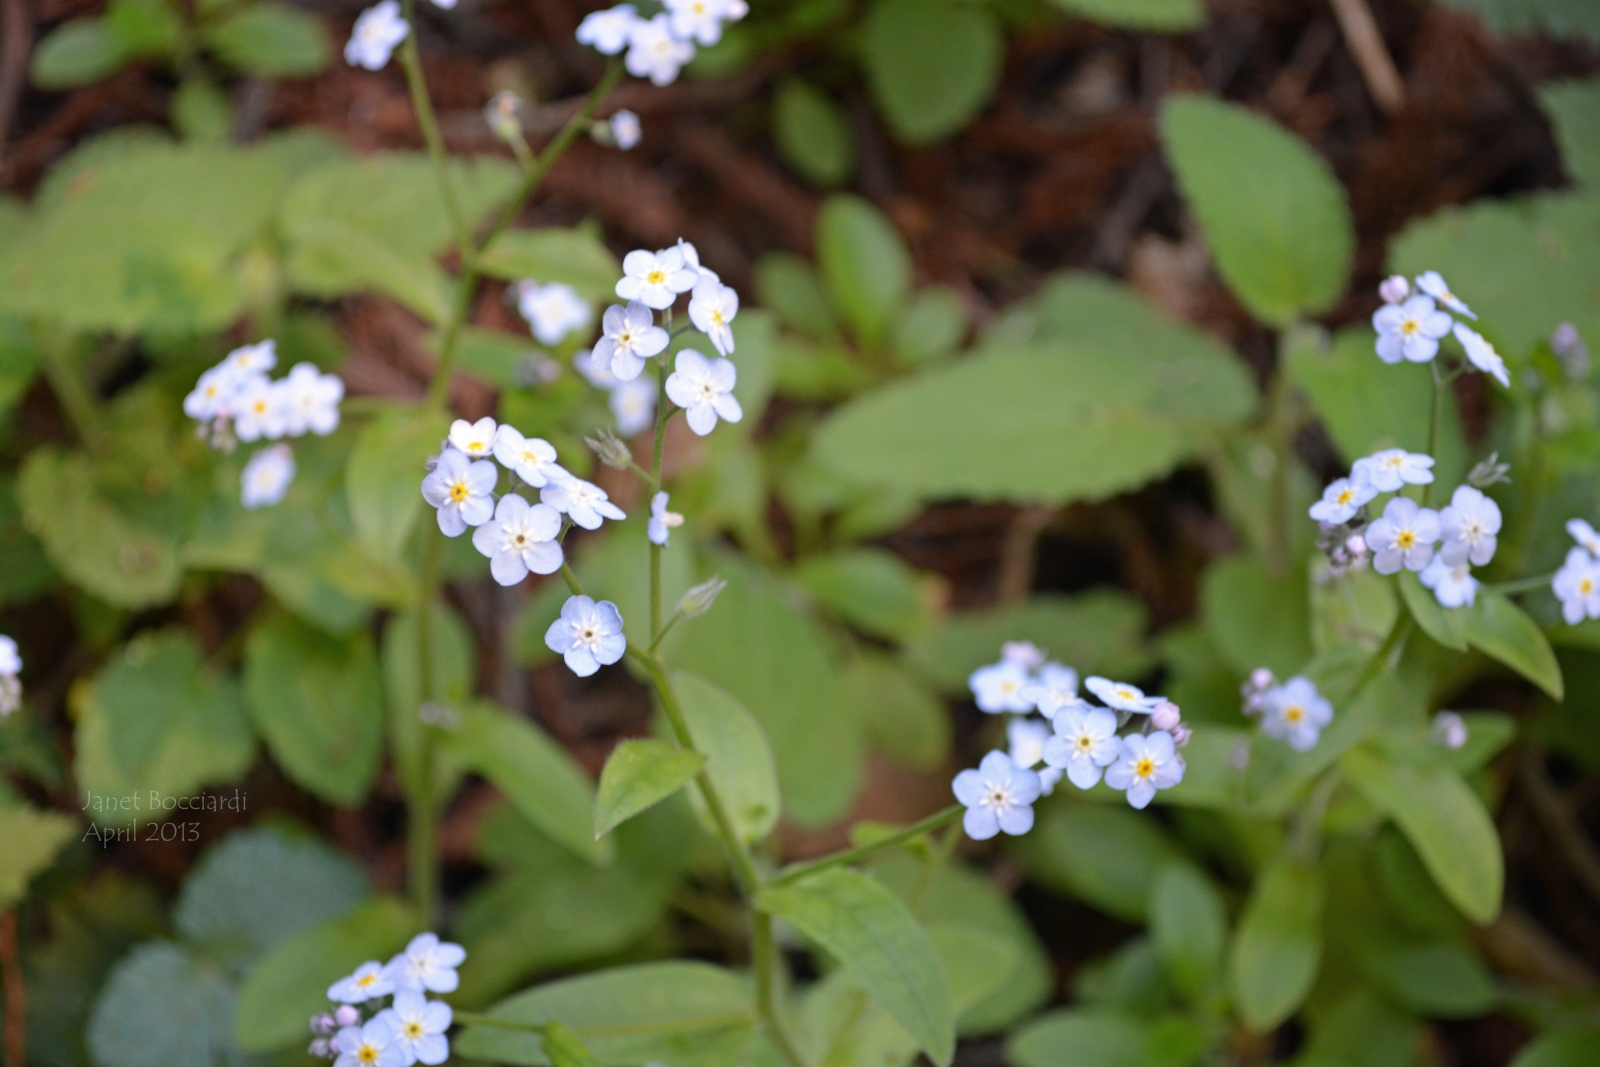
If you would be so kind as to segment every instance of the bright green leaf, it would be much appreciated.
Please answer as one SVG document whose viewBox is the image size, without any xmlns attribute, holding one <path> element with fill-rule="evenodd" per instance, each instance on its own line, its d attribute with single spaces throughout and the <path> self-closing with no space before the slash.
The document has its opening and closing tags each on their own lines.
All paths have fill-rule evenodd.
<svg viewBox="0 0 1600 1067">
<path fill-rule="evenodd" d="M 1600 1026 L 1589 1026 L 1575 1029 L 1553 1031 L 1542 1034 L 1523 1048 L 1511 1062 L 1511 1067 L 1586 1067 L 1600 1061 Z"/>
<path fill-rule="evenodd" d="M 1257 1033 L 1269 1032 L 1291 1016 L 1305 999 L 1318 972 L 1322 951 L 1323 882 L 1319 870 L 1285 857 L 1268 865 L 1258 876 L 1235 935 L 1229 966 L 1235 1000 L 1246 1025 Z"/>
<path fill-rule="evenodd" d="M 1149 1067 L 1146 1023 L 1133 1017 L 1071 1010 L 1059 1010 L 1038 1018 L 1012 1035 L 1005 1047 L 1006 1061 L 1019 1067 Z"/>
<path fill-rule="evenodd" d="M 1360 946 L 1361 962 L 1379 985 L 1399 1003 L 1427 1016 L 1445 1018 L 1468 1018 L 1488 1012 L 1498 999 L 1494 979 L 1482 960 L 1465 944 L 1455 940 L 1413 944 L 1374 939 Z"/>
<path fill-rule="evenodd" d="M 589 779 L 575 761 L 541 729 L 526 718 L 480 702 L 462 710 L 460 724 L 448 737 L 448 747 L 465 766 L 483 776 L 503 792 L 518 812 L 574 854 L 597 865 L 610 862 L 615 850 L 609 838 L 596 839 L 593 834 L 594 789 Z"/>
<path fill-rule="evenodd" d="M 547 1023 L 543 1038 L 544 1048 L 554 1067 L 599 1067 L 599 1062 L 594 1055 L 575 1033 L 559 1021 L 553 1020 Z"/>
<path fill-rule="evenodd" d="M 1220 561 L 1206 571 L 1202 581 L 1202 613 L 1209 636 L 1241 675 L 1264 665 L 1282 677 L 1293 675 L 1311 659 L 1310 616 L 1305 572 L 1295 567 L 1280 575 L 1259 558 L 1236 555 Z"/>
<path fill-rule="evenodd" d="M 954 1051 L 954 1020 L 948 983 L 936 948 L 903 903 L 873 878 L 852 870 L 836 868 L 822 872 L 792 886 L 764 888 L 756 897 L 756 907 L 795 926 L 839 960 L 881 1008 L 899 1023 L 938 1067 L 948 1067 Z"/>
<path fill-rule="evenodd" d="M 874 205 L 855 195 L 841 194 L 828 198 L 818 216 L 816 226 L 817 263 L 830 300 L 858 338 L 869 347 L 880 344 L 910 290 L 911 260 L 903 240 L 889 219 Z"/>
<path fill-rule="evenodd" d="M 417 931 L 417 918 L 408 906 L 393 897 L 381 897 L 366 902 L 353 911 L 300 932 L 263 957 L 246 973 L 239 995 L 234 1023 L 236 1042 L 244 1052 L 266 1052 L 305 1042 L 306 1020 L 327 1008 L 326 988 L 353 970 L 352 961 L 385 960 L 405 946 L 408 938 Z"/>
<path fill-rule="evenodd" d="M 1285 326 L 1298 317 L 1327 310 L 1345 291 L 1356 241 L 1344 193 L 1328 164 L 1277 124 L 1241 106 L 1182 93 L 1166 98 L 1161 121 L 1163 139 L 1184 196 L 1202 223 L 1217 266 L 1232 291 L 1253 314 L 1270 325 Z"/>
<path fill-rule="evenodd" d="M 1221 977 L 1227 928 L 1227 915 L 1222 899 L 1207 876 L 1188 863 L 1173 863 L 1162 869 L 1151 889 L 1148 912 L 1150 935 L 1172 978 L 1192 1003 L 1198 1003 Z"/>
<path fill-rule="evenodd" d="M 1206 21 L 1206 8 L 1199 0 L 1051 0 L 1055 5 L 1068 13 L 1102 25 L 1151 32 L 1180 32 L 1197 28 Z"/>
<path fill-rule="evenodd" d="M 931 620 L 931 600 L 923 578 L 897 555 L 877 547 L 859 547 L 806 556 L 795 570 L 794 579 L 824 605 L 869 634 L 890 639 L 905 639 L 927 628 Z"/>
<path fill-rule="evenodd" d="M 263 78 L 284 78 L 305 77 L 319 72 L 328 64 L 332 50 L 327 33 L 320 19 L 308 12 L 274 0 L 258 0 L 231 11 L 203 32 L 204 41 L 224 62 L 246 74 Z"/>
<path fill-rule="evenodd" d="M 1559 664 L 1544 634 L 1533 620 L 1504 595 L 1487 590 L 1480 590 L 1473 605 L 1467 611 L 1467 640 L 1472 646 L 1504 664 L 1534 683 L 1558 701 L 1562 699 L 1564 688 Z"/>
<path fill-rule="evenodd" d="M 935 286 L 917 291 L 894 327 L 893 345 L 897 361 L 904 366 L 912 366 L 940 358 L 952 353 L 966 335 L 969 324 L 967 310 L 959 294 L 947 287 Z"/>
<path fill-rule="evenodd" d="M 1467 651 L 1468 622 L 1472 609 L 1448 609 L 1439 604 L 1432 591 L 1424 588 L 1412 571 L 1402 571 L 1398 580 L 1402 598 L 1412 617 L 1426 634 L 1443 647 L 1457 651 Z"/>
<path fill-rule="evenodd" d="M 760 725 L 738 700 L 725 691 L 695 675 L 680 671 L 673 678 L 672 684 L 696 749 L 706 755 L 705 765 L 741 838 L 751 845 L 766 838 L 775 826 L 781 809 L 778 777 L 771 750 Z M 691 797 L 698 808 L 702 802 L 697 790 Z M 711 826 L 709 813 L 701 813 L 706 825 Z"/>
<path fill-rule="evenodd" d="M 899 139 L 909 144 L 928 144 L 954 134 L 985 106 L 998 84 L 1005 47 L 996 17 L 981 6 L 934 0 L 875 0 L 867 13 L 861 32 L 862 58 L 875 101 Z"/>
<path fill-rule="evenodd" d="M 447 415 L 432 408 L 397 406 L 387 410 L 364 429 L 352 450 L 346 475 L 346 490 L 352 523 L 362 544 L 380 562 L 396 562 L 424 503 L 420 490 L 426 458 L 436 453 L 449 425 Z"/>
<path fill-rule="evenodd" d="M 509 230 L 499 235 L 479 259 L 479 267 L 486 275 L 510 281 L 535 280 L 543 283 L 560 282 L 570 285 L 588 300 L 599 302 L 614 298 L 614 286 L 622 274 L 620 265 L 596 232 L 586 227 L 565 229 L 552 227 L 533 231 Z"/>
<path fill-rule="evenodd" d="M 1551 119 L 1567 172 L 1575 181 L 1591 189 L 1600 189 L 1600 79 L 1592 78 L 1587 80 L 1547 83 L 1539 87 L 1539 98 Z"/>
<path fill-rule="evenodd" d="M 951 737 L 950 716 L 942 700 L 921 681 L 886 657 L 866 653 L 852 662 L 844 678 L 845 686 L 876 749 L 894 761 L 913 769 L 931 770 L 942 765 L 949 752 Z"/>
<path fill-rule="evenodd" d="M 1182 853 L 1157 824 L 1128 809 L 1085 803 L 1070 803 L 1041 809 L 1035 829 L 1020 841 L 1022 854 L 1035 877 L 1059 892 L 1076 897 L 1109 914 L 1131 921 L 1146 919 L 1150 897 L 1160 873 L 1172 863 L 1183 859 Z"/>
<path fill-rule="evenodd" d="M 1472 920 L 1481 924 L 1490 922 L 1500 910 L 1504 882 L 1504 864 L 1496 828 L 1480 800 L 1458 773 L 1443 765 L 1419 766 L 1394 762 L 1367 748 L 1355 748 L 1342 757 L 1342 767 L 1347 777 L 1374 806 L 1389 815 L 1407 837 L 1446 896 Z"/>
<path fill-rule="evenodd" d="M 603 768 L 595 802 L 594 818 L 595 836 L 601 836 L 633 816 L 677 792 L 692 780 L 706 761 L 703 755 L 658 741 L 648 740 L 626 740 L 616 747 Z"/>
<path fill-rule="evenodd" d="M 31 80 L 41 90 L 61 90 L 95 82 L 112 74 L 131 59 L 122 43 L 101 17 L 71 19 L 53 29 L 34 49 L 31 62 Z"/>
<path fill-rule="evenodd" d="M 610 969 L 541 985 L 498 1003 L 489 1014 L 508 1021 L 540 1025 L 558 1019 L 585 1043 L 604 1067 L 633 1067 L 652 1060 L 692 1066 L 708 1062 L 735 1062 L 756 1020 L 752 995 L 746 979 L 722 968 L 695 961 L 669 961 Z M 537 1034 L 486 1026 L 466 1028 L 452 1051 L 463 1057 L 508 1064 L 541 1067 L 551 1062 Z M 726 1061 L 715 1055 L 719 1050 L 728 1055 Z"/>
<path fill-rule="evenodd" d="M 246 644 L 245 681 L 253 719 L 277 761 L 296 782 L 331 803 L 344 807 L 358 807 L 364 800 L 378 770 L 381 753 L 384 716 L 380 675 L 370 636 L 360 631 L 339 639 L 285 614 L 256 626 Z"/>
<path fill-rule="evenodd" d="M 778 251 L 765 254 L 757 261 L 754 272 L 754 287 L 760 305 L 775 311 L 785 324 L 814 338 L 825 339 L 835 336 L 839 328 L 826 294 L 816 272 L 808 261 L 792 253 Z"/>
<path fill-rule="evenodd" d="M 73 818 L 58 812 L 37 810 L 21 804 L 0 804 L 0 841 L 6 842 L 6 863 L 0 867 L 0 909 L 8 909 L 25 895 L 28 882 L 52 863 L 61 849 L 78 834 L 78 824 Z"/>
</svg>

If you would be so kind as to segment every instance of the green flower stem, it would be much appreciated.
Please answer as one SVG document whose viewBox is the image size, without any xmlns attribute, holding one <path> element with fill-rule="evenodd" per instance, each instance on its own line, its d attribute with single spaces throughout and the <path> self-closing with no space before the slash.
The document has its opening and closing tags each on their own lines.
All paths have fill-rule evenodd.
<svg viewBox="0 0 1600 1067">
<path fill-rule="evenodd" d="M 447 171 L 447 156 L 421 66 L 418 42 L 419 33 L 415 13 L 415 0 L 403 0 L 403 17 L 410 31 L 400 47 L 400 57 L 414 109 L 417 115 L 436 182 L 464 263 L 470 259 L 470 237 L 463 212 Z"/>
<path fill-rule="evenodd" d="M 654 491 L 659 491 L 661 486 L 662 462 L 667 425 L 672 415 L 672 407 L 665 394 L 667 368 L 664 359 L 656 365 L 658 384 L 657 412 L 650 474 L 648 480 Z M 660 566 L 661 546 L 650 542 L 650 631 L 652 638 L 650 649 L 654 651 L 664 633 L 661 622 L 661 570 Z"/>
<path fill-rule="evenodd" d="M 453 1023 L 463 1025 L 484 1026 L 543 1035 L 547 1025 L 506 1019 L 485 1013 L 468 1012 L 456 1010 L 452 1014 Z"/>
<path fill-rule="evenodd" d="M 1388 665 L 1397 660 L 1413 623 L 1409 611 L 1401 610 L 1385 639 L 1356 680 L 1345 694 L 1342 702 L 1350 701 Z"/>
<path fill-rule="evenodd" d="M 806 1067 L 806 1063 L 789 1032 L 783 1016 L 781 1001 L 781 989 L 784 974 L 772 933 L 771 917 L 764 912 L 752 910 L 752 968 L 755 975 L 757 991 L 757 1007 L 768 1037 L 790 1067 Z"/>
<path fill-rule="evenodd" d="M 1437 451 L 1444 395 L 1446 390 L 1439 368 L 1439 358 L 1429 361 L 1432 383 L 1432 400 L 1427 454 L 1437 463 L 1438 459 Z M 1422 506 L 1429 506 L 1431 502 L 1433 483 L 1424 484 Z"/>
<path fill-rule="evenodd" d="M 679 620 L 683 617 L 681 611 L 676 611 L 656 635 L 648 651 L 651 655 L 655 655 L 659 646 Z"/>
<path fill-rule="evenodd" d="M 1321 850 L 1322 830 L 1333 792 L 1344 778 L 1336 763 L 1318 779 L 1305 804 L 1299 813 L 1291 846 L 1296 854 L 1307 863 L 1315 862 Z"/>
<path fill-rule="evenodd" d="M 437 844 L 438 804 L 434 794 L 434 754 L 435 728 L 424 721 L 421 725 L 416 776 L 408 802 L 408 858 L 409 886 L 414 905 L 425 926 L 432 926 L 435 915 L 440 866 Z M 435 683 L 432 608 L 439 595 L 440 571 L 444 538 L 442 534 L 430 530 L 417 602 L 416 631 L 417 638 L 419 717 L 422 707 L 435 698 Z"/>
<path fill-rule="evenodd" d="M 98 401 L 86 383 L 79 362 L 75 357 L 75 338 L 69 331 L 53 330 L 39 330 L 39 349 L 43 358 L 43 370 L 73 430 L 82 443 L 92 448 L 98 445 L 104 436 Z"/>
<path fill-rule="evenodd" d="M 855 863 L 891 848 L 897 847 L 918 836 L 933 832 L 962 818 L 966 809 L 960 805 L 953 805 L 883 838 L 804 863 L 790 866 L 765 883 L 770 886 L 790 885 L 829 868 Z"/>
<path fill-rule="evenodd" d="M 1508 595 L 1520 593 L 1548 587 L 1554 579 L 1556 572 L 1499 583 L 1486 584 L 1482 587 L 1484 590 Z"/>
</svg>

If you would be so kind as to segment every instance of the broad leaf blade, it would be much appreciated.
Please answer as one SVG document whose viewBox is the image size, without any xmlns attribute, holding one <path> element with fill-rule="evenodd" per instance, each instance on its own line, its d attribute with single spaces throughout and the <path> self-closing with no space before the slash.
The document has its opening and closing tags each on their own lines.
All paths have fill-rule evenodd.
<svg viewBox="0 0 1600 1067">
<path fill-rule="evenodd" d="M 420 491 L 427 458 L 437 452 L 448 427 L 448 417 L 434 409 L 397 406 L 386 411 L 362 431 L 351 454 L 346 474 L 346 490 L 352 522 L 360 542 L 378 562 L 395 563 L 425 503 Z"/>
<path fill-rule="evenodd" d="M 1425 633 L 1443 647 L 1462 652 L 1467 651 L 1468 637 L 1468 623 L 1471 613 L 1471 608 L 1447 609 L 1440 605 L 1432 592 L 1424 587 L 1413 572 L 1403 570 L 1398 578 L 1402 597 L 1413 618 Z"/>
<path fill-rule="evenodd" d="M 630 740 L 620 743 L 608 759 L 602 771 L 594 807 L 594 829 L 596 837 L 600 837 L 631 817 L 672 795 L 693 779 L 705 762 L 705 756 L 654 740 Z"/>
<path fill-rule="evenodd" d="M 1481 589 L 1468 613 L 1466 638 L 1469 644 L 1511 668 L 1537 685 L 1557 701 L 1562 700 L 1564 689 L 1560 667 L 1545 635 L 1531 618 L 1502 594 Z"/>
<path fill-rule="evenodd" d="M 705 765 L 740 836 L 748 845 L 764 840 L 777 824 L 781 806 L 777 773 L 771 750 L 759 724 L 738 700 L 725 691 L 695 675 L 680 671 L 673 677 L 673 686 L 696 749 L 706 754 Z M 692 797 L 698 811 L 703 802 L 697 791 Z M 703 820 L 710 826 L 708 813 L 701 812 Z"/>
<path fill-rule="evenodd" d="M 1288 859 L 1279 859 L 1261 872 L 1239 924 L 1230 959 L 1230 973 L 1236 1003 L 1247 1027 L 1260 1034 L 1270 1031 L 1292 1015 L 1309 992 L 1320 965 L 1323 885 L 1319 870 Z"/>
<path fill-rule="evenodd" d="M 954 1052 L 954 1018 L 948 982 L 936 948 L 903 903 L 875 880 L 852 870 L 834 869 L 820 873 L 793 886 L 774 887 L 763 890 L 756 899 L 756 907 L 793 924 L 842 962 L 879 1005 L 907 1031 L 935 1064 L 948 1067 Z"/>
</svg>

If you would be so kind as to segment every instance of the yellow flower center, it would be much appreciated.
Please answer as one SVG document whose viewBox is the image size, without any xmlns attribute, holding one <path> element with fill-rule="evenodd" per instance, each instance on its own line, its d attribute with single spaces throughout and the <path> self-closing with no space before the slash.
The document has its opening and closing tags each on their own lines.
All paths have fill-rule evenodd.
<svg viewBox="0 0 1600 1067">
<path fill-rule="evenodd" d="M 1593 580 L 1586 577 L 1581 579 L 1578 586 L 1580 593 L 1587 595 L 1591 594 L 1595 588 Z"/>
<path fill-rule="evenodd" d="M 663 285 L 666 279 L 666 275 L 664 271 L 658 269 L 650 272 L 646 275 L 646 283 L 653 285 Z"/>
<path fill-rule="evenodd" d="M 1077 740 L 1077 747 L 1081 750 L 1087 752 L 1093 748 L 1093 740 L 1088 734 L 1081 734 Z"/>
<path fill-rule="evenodd" d="M 1421 326 L 1415 319 L 1407 319 L 1401 325 L 1401 332 L 1406 335 L 1411 335 L 1417 332 Z"/>
<path fill-rule="evenodd" d="M 1416 538 L 1414 533 L 1410 531 L 1403 531 L 1397 536 L 1396 543 L 1400 548 L 1408 549 L 1414 546 L 1416 542 Z"/>
<path fill-rule="evenodd" d="M 421 1038 L 424 1034 L 422 1024 L 418 1021 L 410 1021 L 405 1026 L 404 1033 L 407 1038 L 413 1040 Z"/>
<path fill-rule="evenodd" d="M 1338 494 L 1337 502 L 1342 505 L 1350 503 L 1354 495 L 1353 490 L 1347 489 Z"/>
<path fill-rule="evenodd" d="M 452 485 L 450 491 L 451 500 L 457 503 L 465 502 L 469 494 L 468 488 L 464 482 L 457 482 Z"/>
<path fill-rule="evenodd" d="M 377 978 L 377 974 L 368 974 L 357 979 L 357 985 L 364 988 L 374 983 Z"/>
<path fill-rule="evenodd" d="M 1304 709 L 1298 705 L 1292 705 L 1284 710 L 1284 717 L 1287 722 L 1292 723 L 1299 723 L 1304 717 Z"/>
<path fill-rule="evenodd" d="M 1117 695 L 1120 699 L 1130 701 L 1136 699 L 1135 694 L 1130 690 L 1125 688 L 1117 689 Z"/>
<path fill-rule="evenodd" d="M 1142 757 L 1136 764 L 1134 769 L 1137 776 L 1142 778 L 1150 776 L 1153 772 L 1155 768 L 1154 762 L 1148 757 Z"/>
<path fill-rule="evenodd" d="M 370 1045 L 363 1045 L 360 1050 L 358 1056 L 361 1062 L 366 1063 L 375 1063 L 378 1058 L 378 1050 L 374 1047 Z"/>
</svg>

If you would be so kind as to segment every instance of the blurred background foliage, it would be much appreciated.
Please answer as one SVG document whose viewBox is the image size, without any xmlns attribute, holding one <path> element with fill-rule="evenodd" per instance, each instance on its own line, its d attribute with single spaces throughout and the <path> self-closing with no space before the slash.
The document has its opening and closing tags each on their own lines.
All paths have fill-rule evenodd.
<svg viewBox="0 0 1600 1067">
<path fill-rule="evenodd" d="M 550 176 L 547 195 L 489 249 L 451 404 L 549 438 L 576 473 L 594 477 L 581 437 L 609 421 L 602 395 L 565 367 L 581 337 L 545 350 L 516 321 L 501 282 L 561 281 L 603 306 L 625 250 L 689 238 L 746 300 L 736 325 L 742 422 L 704 440 L 670 437 L 668 475 L 689 524 L 664 557 L 667 598 L 718 572 L 730 583 L 712 612 L 668 638 L 697 731 L 771 750 L 728 786 L 788 859 L 843 843 L 847 818 L 906 823 L 946 803 L 950 770 L 1001 740 L 966 699 L 965 678 L 1006 640 L 1030 639 L 1075 668 L 1161 687 L 1197 725 L 1187 780 L 1141 816 L 1103 789 L 1044 802 L 1034 834 L 1004 847 L 972 847 L 930 876 L 913 855 L 884 857 L 872 873 L 917 910 L 950 974 L 963 1063 L 1033 1067 L 1211 1063 L 1577 1065 L 1599 1062 L 1600 623 L 1564 628 L 1548 590 L 1478 612 L 1455 633 L 1368 575 L 1326 582 L 1303 514 L 1322 482 L 1377 446 L 1427 446 L 1428 372 L 1377 363 L 1367 322 L 1382 274 L 1440 268 L 1477 311 L 1514 375 L 1507 393 L 1464 379 L 1447 405 L 1438 462 L 1446 486 L 1492 451 L 1513 464 L 1497 580 L 1552 570 L 1566 551 L 1565 518 L 1600 520 L 1600 396 L 1548 340 L 1561 322 L 1600 344 L 1600 8 L 1580 0 L 1375 3 L 1380 49 L 1398 65 L 1404 97 L 1384 100 L 1347 4 L 1280 0 L 776 0 L 759 3 L 670 90 L 630 85 L 612 99 L 644 116 L 645 143 L 627 156 L 582 144 Z M 23 644 L 27 708 L 0 724 L 0 896 L 19 932 L 0 964 L 26 975 L 27 1062 L 45 1067 L 172 1067 L 303 1062 L 304 1024 L 331 976 L 402 945 L 418 921 L 402 901 L 401 783 L 417 775 L 417 580 L 425 532 L 416 473 L 444 430 L 420 400 L 453 295 L 451 239 L 398 71 L 356 74 L 330 61 L 356 10 L 333 3 L 8 0 L 0 87 L 0 628 Z M 665 804 L 597 841 L 590 830 L 593 778 L 616 741 L 652 731 L 647 691 L 620 666 L 584 682 L 554 667 L 541 637 L 567 593 L 557 582 L 499 590 L 463 540 L 445 553 L 452 593 L 432 619 L 460 723 L 433 774 L 452 800 L 441 826 L 449 926 L 469 951 L 456 1004 L 484 1007 L 539 980 L 520 1011 L 705 1022 L 664 1038 L 594 1046 L 603 1063 L 749 1063 L 748 996 L 729 961 L 729 889 L 688 804 Z M 498 88 L 524 94 L 529 138 L 548 136 L 597 69 L 571 44 L 578 4 L 467 1 L 418 16 L 466 216 L 484 219 L 518 180 L 478 112 Z M 344 429 L 299 446 L 299 478 L 282 506 L 252 513 L 236 503 L 242 456 L 208 452 L 178 414 L 194 378 L 236 343 L 262 338 L 347 380 Z M 1253 667 L 1347 681 L 1404 609 L 1427 631 L 1309 755 L 1248 738 L 1237 687 Z M 916 1044 L 822 957 L 795 1026 L 818 1063 L 907 1063 Z M 640 619 L 648 597 L 636 519 L 570 543 L 584 587 Z M 1320 858 L 1298 850 L 1297 798 L 1336 759 L 1349 783 L 1329 800 Z M 1464 708 L 1470 744 L 1440 757 L 1425 742 L 1429 716 Z M 479 1035 L 459 1056 L 544 1063 L 542 1050 Z M 195 796 L 212 810 L 152 813 L 149 798 Z M 93 798 L 143 797 L 144 809 L 101 810 Z"/>
</svg>

